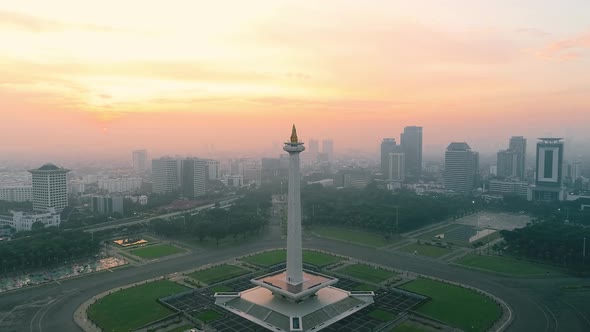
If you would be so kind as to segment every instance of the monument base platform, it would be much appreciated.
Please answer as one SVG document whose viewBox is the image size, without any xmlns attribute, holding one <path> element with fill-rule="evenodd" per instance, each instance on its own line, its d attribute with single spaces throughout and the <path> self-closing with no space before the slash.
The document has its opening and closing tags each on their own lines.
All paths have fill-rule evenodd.
<svg viewBox="0 0 590 332">
<path fill-rule="evenodd" d="M 279 294 L 274 293 L 269 289 L 258 286 L 242 292 L 220 293 L 215 293 L 216 305 L 270 330 L 283 332 L 298 331 L 318 331 L 356 312 L 373 303 L 374 292 L 350 292 L 331 286 L 322 288 L 313 295 L 299 302 L 295 302 Z"/>
</svg>

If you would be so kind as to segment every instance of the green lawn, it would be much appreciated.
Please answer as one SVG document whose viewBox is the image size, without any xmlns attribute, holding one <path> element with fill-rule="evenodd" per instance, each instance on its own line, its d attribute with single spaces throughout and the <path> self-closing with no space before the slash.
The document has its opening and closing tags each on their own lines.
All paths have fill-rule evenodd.
<svg viewBox="0 0 590 332">
<path fill-rule="evenodd" d="M 159 304 L 156 300 L 163 297 L 182 292 L 188 289 L 171 281 L 165 280 L 161 280 L 115 292 L 99 300 L 88 309 L 88 316 L 92 320 L 105 331 L 124 331 L 126 332 L 167 316 L 174 312 Z"/>
<path fill-rule="evenodd" d="M 303 253 L 303 261 L 308 264 L 314 265 L 320 267 L 322 267 L 336 263 L 344 260 L 343 258 L 327 254 L 321 252 L 305 250 Z"/>
<path fill-rule="evenodd" d="M 359 230 L 347 229 L 340 228 L 334 227 L 326 227 L 314 226 L 312 231 L 318 235 L 324 237 L 331 238 L 347 242 L 350 242 L 373 247 L 381 247 L 393 243 L 393 241 L 388 241 L 383 235 Z"/>
<path fill-rule="evenodd" d="M 421 305 L 416 311 L 422 314 L 426 315 L 467 331 L 485 331 L 490 328 L 495 321 L 501 317 L 502 313 L 501 308 L 492 300 L 471 290 L 427 279 L 419 278 L 404 285 L 400 288 L 431 297 L 431 300 Z"/>
<path fill-rule="evenodd" d="M 215 310 L 214 310 L 209 309 L 202 312 L 196 314 L 195 317 L 205 323 L 208 323 L 214 321 L 223 317 L 223 314 Z"/>
<path fill-rule="evenodd" d="M 186 251 L 185 250 L 169 244 L 157 244 L 159 245 L 154 245 L 132 250 L 130 251 L 132 254 L 145 259 L 153 259 L 171 255 L 179 253 Z"/>
<path fill-rule="evenodd" d="M 454 250 L 450 249 L 436 246 L 415 243 L 403 247 L 398 249 L 405 252 L 412 253 L 416 252 L 420 255 L 425 256 L 436 258 L 443 256 L 452 252 Z"/>
<path fill-rule="evenodd" d="M 219 282 L 225 280 L 240 276 L 248 273 L 251 271 L 232 265 L 223 264 L 206 269 L 204 270 L 200 270 L 187 275 L 190 277 L 207 284 L 214 284 Z"/>
<path fill-rule="evenodd" d="M 393 328 L 390 332 L 428 332 L 429 330 L 424 329 L 409 323 L 405 322 Z"/>
<path fill-rule="evenodd" d="M 269 251 L 261 253 L 251 256 L 243 258 L 242 260 L 253 264 L 261 266 L 266 267 L 272 266 L 286 261 L 286 250 L 272 250 L 274 251 Z"/>
<path fill-rule="evenodd" d="M 368 316 L 374 319 L 385 322 L 393 320 L 397 317 L 397 315 L 391 312 L 381 309 L 376 309 L 372 311 L 366 316 Z"/>
<path fill-rule="evenodd" d="M 350 265 L 336 271 L 337 272 L 354 278 L 363 280 L 372 283 L 379 283 L 384 281 L 396 275 L 396 273 L 394 272 L 361 264 L 353 264 L 355 265 Z"/>
<path fill-rule="evenodd" d="M 514 259 L 505 257 L 490 256 L 484 255 L 468 254 L 455 261 L 455 263 L 462 265 L 505 274 L 518 276 L 537 275 L 561 275 L 564 273 L 555 267 L 532 263 L 527 261 Z"/>
<path fill-rule="evenodd" d="M 269 251 L 244 258 L 241 260 L 264 267 L 272 266 L 286 261 L 286 250 L 275 250 L 273 251 Z M 344 260 L 343 258 L 315 251 L 307 250 L 303 250 L 303 260 L 305 263 L 315 265 L 319 267 L 325 266 Z"/>
</svg>

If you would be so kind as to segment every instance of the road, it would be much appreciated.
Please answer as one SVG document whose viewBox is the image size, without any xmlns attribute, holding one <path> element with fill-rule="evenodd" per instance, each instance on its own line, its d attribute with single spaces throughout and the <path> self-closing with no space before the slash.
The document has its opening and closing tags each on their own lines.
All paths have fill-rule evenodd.
<svg viewBox="0 0 590 332">
<path fill-rule="evenodd" d="M 175 216 L 184 215 L 188 213 L 191 214 L 207 209 L 213 208 L 216 203 L 212 203 L 195 208 L 187 210 L 185 210 L 163 214 L 152 217 L 135 220 L 126 222 L 118 220 L 108 222 L 86 227 L 83 228 L 85 232 L 95 232 L 113 228 L 119 228 L 123 226 L 128 226 L 143 223 L 147 223 L 155 219 L 167 219 Z M 224 208 L 232 205 L 234 201 L 239 198 L 232 198 L 220 201 L 220 208 Z"/>
<path fill-rule="evenodd" d="M 72 316 L 77 307 L 95 294 L 131 283 L 193 268 L 261 250 L 285 246 L 285 242 L 276 236 L 267 236 L 243 245 L 200 252 L 150 264 L 119 269 L 112 272 L 103 272 L 82 277 L 49 284 L 0 295 L 0 332 L 58 332 L 81 331 L 73 321 Z M 324 250 L 379 264 L 445 279 L 473 286 L 498 296 L 508 303 L 514 311 L 515 319 L 507 331 L 569 331 L 590 331 L 587 312 L 564 306 L 559 298 L 559 289 L 560 285 L 578 284 L 583 282 L 575 278 L 511 279 L 468 270 L 441 262 L 421 258 L 398 253 L 359 246 L 321 238 L 306 238 L 304 244 L 306 248 Z"/>
</svg>

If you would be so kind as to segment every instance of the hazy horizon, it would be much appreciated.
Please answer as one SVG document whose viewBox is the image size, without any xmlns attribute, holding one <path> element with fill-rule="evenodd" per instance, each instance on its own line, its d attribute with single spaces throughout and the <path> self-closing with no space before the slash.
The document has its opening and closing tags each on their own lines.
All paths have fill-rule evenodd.
<svg viewBox="0 0 590 332">
<path fill-rule="evenodd" d="M 355 149 L 375 153 L 383 137 L 398 138 L 404 126 L 416 125 L 424 127 L 424 155 L 442 153 L 450 141 L 467 141 L 473 149 L 489 155 L 507 146 L 510 135 L 527 136 L 530 152 L 537 136 L 563 137 L 579 144 L 590 142 L 587 123 L 590 106 L 590 75 L 582 75 L 590 65 L 590 25 L 583 18 L 590 10 L 590 2 L 578 0 L 560 2 L 523 0 L 518 7 L 508 0 L 489 3 L 455 0 L 451 4 L 428 1 L 374 1 L 374 5 L 352 1 L 324 1 L 307 5 L 294 1 L 207 2 L 173 1 L 158 3 L 105 1 L 94 3 L 60 0 L 45 3 L 29 0 L 0 5 L 0 84 L 1 138 L 0 153 L 5 158 L 57 158 L 116 157 L 129 155 L 132 149 L 146 148 L 152 156 L 180 154 L 205 155 L 209 148 L 246 155 L 273 153 L 272 146 L 287 140 L 292 122 L 297 124 L 302 140 L 333 138 L 336 154 Z"/>
</svg>

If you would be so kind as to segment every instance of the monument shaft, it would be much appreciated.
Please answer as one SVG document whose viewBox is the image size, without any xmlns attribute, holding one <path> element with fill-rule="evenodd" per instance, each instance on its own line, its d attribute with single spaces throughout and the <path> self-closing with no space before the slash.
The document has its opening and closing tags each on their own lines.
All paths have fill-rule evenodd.
<svg viewBox="0 0 590 332">
<path fill-rule="evenodd" d="M 287 265 L 287 281 L 291 284 L 299 284 L 303 282 L 302 247 L 301 203 L 300 198 L 300 160 L 299 155 L 300 151 L 288 151 L 290 155 L 288 187 L 288 212 Z M 303 146 L 297 146 L 297 148 L 303 148 Z M 293 146 L 287 146 L 290 148 Z"/>
</svg>

